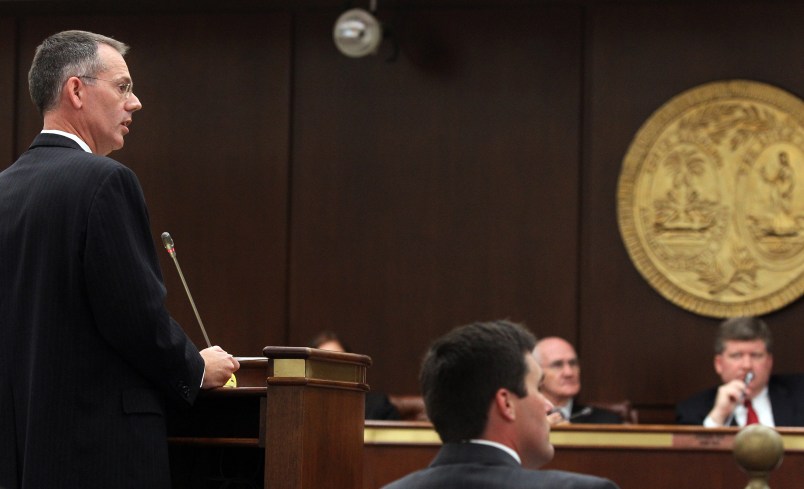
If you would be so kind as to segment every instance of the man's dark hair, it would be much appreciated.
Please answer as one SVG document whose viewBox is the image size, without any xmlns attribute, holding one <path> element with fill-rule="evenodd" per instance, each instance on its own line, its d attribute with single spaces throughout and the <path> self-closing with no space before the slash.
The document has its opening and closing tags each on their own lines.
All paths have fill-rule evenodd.
<svg viewBox="0 0 804 489">
<path fill-rule="evenodd" d="M 718 334 L 715 341 L 715 354 L 721 354 L 725 350 L 725 341 L 747 341 L 760 340 L 764 341 L 767 351 L 772 352 L 773 341 L 771 331 L 764 321 L 755 317 L 736 317 L 725 320 L 721 323 Z"/>
<path fill-rule="evenodd" d="M 525 378 L 529 370 L 524 356 L 532 352 L 536 341 L 534 335 L 518 324 L 503 320 L 493 322 L 476 323 L 456 328 L 434 342 L 429 349 L 423 361 L 420 376 L 420 382 L 428 416 L 444 443 L 453 442 L 478 438 L 485 428 L 490 404 L 499 388 L 505 388 L 521 397 L 527 396 Z"/>
<path fill-rule="evenodd" d="M 71 76 L 93 77 L 106 69 L 98 55 L 98 44 L 106 44 L 118 51 L 121 55 L 125 55 L 128 49 L 127 45 L 106 36 L 84 31 L 71 30 L 57 33 L 44 40 L 37 48 L 28 75 L 30 96 L 41 115 L 56 107 L 62 87 Z"/>
</svg>

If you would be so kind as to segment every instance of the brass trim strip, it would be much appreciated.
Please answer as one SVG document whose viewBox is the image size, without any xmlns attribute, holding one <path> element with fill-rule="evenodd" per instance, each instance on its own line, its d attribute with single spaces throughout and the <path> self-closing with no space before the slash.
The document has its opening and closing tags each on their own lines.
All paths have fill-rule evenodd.
<svg viewBox="0 0 804 489">
<path fill-rule="evenodd" d="M 365 366 L 343 363 L 336 363 L 311 359 L 282 358 L 273 360 L 273 378 L 303 378 L 345 382 L 365 383 L 366 375 L 366 370 Z"/>
<path fill-rule="evenodd" d="M 669 433 L 623 433 L 601 432 L 552 432 L 550 436 L 551 443 L 556 446 L 581 446 L 636 447 L 669 448 L 673 446 L 673 435 Z M 366 427 L 364 431 L 364 443 L 388 443 L 441 444 L 440 439 L 434 429 L 409 429 Z"/>
<path fill-rule="evenodd" d="M 432 429 L 405 429 L 387 428 L 365 427 L 364 432 L 364 443 L 373 444 L 417 444 L 440 445 L 441 441 L 436 432 Z"/>
<path fill-rule="evenodd" d="M 789 435 L 781 434 L 784 449 L 787 451 L 789 450 L 804 451 L 804 436 L 798 435 Z"/>
<path fill-rule="evenodd" d="M 583 432 L 555 431 L 550 433 L 550 440 L 553 445 L 558 446 L 583 446 L 636 447 L 669 448 L 673 446 L 673 433 L 623 433 L 601 432 Z"/>
<path fill-rule="evenodd" d="M 352 364 L 340 363 L 336 363 L 312 359 L 307 362 L 307 369 L 308 377 L 327 380 L 347 382 L 365 383 L 366 375 L 366 367 Z"/>
<path fill-rule="evenodd" d="M 584 429 L 579 431 L 565 430 L 555 430 L 550 433 L 550 442 L 558 448 L 590 448 L 603 447 L 615 449 L 635 448 L 718 451 L 731 451 L 735 432 L 724 431 L 697 432 L 649 430 L 645 431 L 615 431 L 603 429 L 599 431 Z M 441 445 L 440 439 L 432 427 L 422 427 L 370 426 L 364 427 L 364 444 L 400 444 Z M 804 452 L 804 432 L 801 433 L 781 433 L 786 452 Z"/>
<path fill-rule="evenodd" d="M 275 359 L 273 362 L 273 377 L 306 377 L 306 359 Z"/>
</svg>

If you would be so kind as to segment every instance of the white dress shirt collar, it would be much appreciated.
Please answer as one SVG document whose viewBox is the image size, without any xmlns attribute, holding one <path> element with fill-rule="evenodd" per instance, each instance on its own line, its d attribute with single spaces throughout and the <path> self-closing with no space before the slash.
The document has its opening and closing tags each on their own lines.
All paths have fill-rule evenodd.
<svg viewBox="0 0 804 489">
<path fill-rule="evenodd" d="M 560 406 L 559 409 L 564 419 L 565 420 L 569 420 L 571 417 L 574 403 L 574 399 L 570 399 L 564 406 Z"/>
<path fill-rule="evenodd" d="M 472 439 L 468 442 L 479 444 L 486 445 L 498 448 L 504 451 L 510 455 L 521 465 L 521 459 L 517 452 L 509 447 L 499 443 L 492 441 L 484 439 Z"/>
<path fill-rule="evenodd" d="M 63 136 L 68 138 L 76 142 L 85 152 L 92 153 L 91 149 L 89 147 L 81 138 L 74 134 L 58 130 L 42 130 L 41 133 L 46 134 L 55 134 Z"/>
</svg>

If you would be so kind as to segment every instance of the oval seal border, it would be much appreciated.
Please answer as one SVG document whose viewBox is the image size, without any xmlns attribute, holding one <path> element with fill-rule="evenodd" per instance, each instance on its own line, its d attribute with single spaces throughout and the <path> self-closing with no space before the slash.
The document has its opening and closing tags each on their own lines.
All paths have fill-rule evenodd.
<svg viewBox="0 0 804 489">
<path fill-rule="evenodd" d="M 679 307 L 698 314 L 718 318 L 748 315 L 760 315 L 782 308 L 804 294 L 804 102 L 788 92 L 768 84 L 745 80 L 727 80 L 703 84 L 678 94 L 655 111 L 638 130 L 623 159 L 617 190 L 617 221 L 628 254 L 640 274 L 660 295 Z"/>
</svg>

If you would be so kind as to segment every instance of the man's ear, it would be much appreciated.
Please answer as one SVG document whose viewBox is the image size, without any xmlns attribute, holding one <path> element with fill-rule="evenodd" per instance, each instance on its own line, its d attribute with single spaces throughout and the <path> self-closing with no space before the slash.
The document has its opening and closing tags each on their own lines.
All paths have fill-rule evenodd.
<svg viewBox="0 0 804 489">
<path fill-rule="evenodd" d="M 78 77 L 70 77 L 65 84 L 65 86 L 62 91 L 61 96 L 66 99 L 74 109 L 79 109 L 83 106 L 85 93 L 85 86 Z"/>
<path fill-rule="evenodd" d="M 716 354 L 713 360 L 713 365 L 717 374 L 721 376 L 723 369 L 723 354 Z"/>
<path fill-rule="evenodd" d="M 504 388 L 499 388 L 495 395 L 494 402 L 494 407 L 500 417 L 508 421 L 513 421 L 516 417 L 515 401 L 513 393 Z"/>
</svg>

